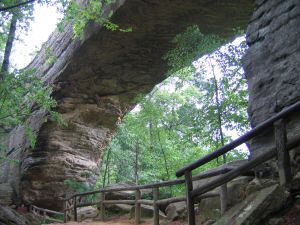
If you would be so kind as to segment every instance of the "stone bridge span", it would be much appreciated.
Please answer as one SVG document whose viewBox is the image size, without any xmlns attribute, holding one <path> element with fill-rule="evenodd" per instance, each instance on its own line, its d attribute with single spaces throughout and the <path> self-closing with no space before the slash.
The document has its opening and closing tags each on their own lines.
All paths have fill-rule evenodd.
<svg viewBox="0 0 300 225">
<path fill-rule="evenodd" d="M 177 34 L 185 30 L 187 26 L 197 24 L 205 34 L 216 34 L 228 39 L 233 38 L 233 28 L 239 27 L 244 28 L 250 23 L 248 30 L 248 41 L 251 47 L 245 61 L 246 72 L 250 83 L 250 99 L 267 99 L 262 93 L 271 89 L 266 85 L 259 86 L 259 82 L 264 84 L 271 82 L 265 74 L 273 76 L 278 74 L 277 67 L 289 62 L 294 69 L 290 69 L 295 78 L 294 83 L 298 83 L 296 64 L 299 48 L 294 51 L 292 60 L 286 61 L 290 54 L 280 57 L 282 49 L 273 43 L 282 43 L 280 28 L 293 33 L 288 37 L 294 40 L 285 44 L 292 46 L 299 43 L 297 29 L 299 22 L 299 0 L 255 0 L 256 8 L 250 21 L 254 8 L 254 1 L 248 0 L 119 0 L 107 9 L 107 14 L 111 9 L 115 12 L 111 20 L 124 28 L 132 27 L 133 32 L 127 33 L 110 31 L 92 23 L 86 28 L 84 40 L 74 39 L 71 26 L 66 26 L 64 33 L 53 33 L 46 45 L 28 67 L 37 69 L 37 73 L 45 82 L 54 87 L 53 95 L 58 102 L 57 111 L 61 113 L 69 125 L 66 127 L 59 126 L 51 121 L 44 122 L 46 115 L 40 110 L 36 109 L 28 120 L 30 125 L 38 132 L 38 140 L 36 148 L 32 151 L 25 137 L 23 127 L 16 128 L 11 134 L 7 143 L 11 151 L 9 156 L 21 160 L 19 165 L 5 163 L 1 165 L 0 183 L 9 183 L 13 188 L 15 202 L 22 200 L 50 209 L 58 209 L 63 207 L 59 197 L 67 191 L 63 180 L 71 178 L 84 183 L 94 183 L 102 153 L 116 127 L 116 122 L 135 105 L 135 99 L 138 95 L 148 93 L 158 83 L 164 79 L 168 68 L 162 57 L 172 46 L 171 40 Z M 257 116 L 264 112 L 264 118 L 276 111 L 268 111 L 261 105 L 250 104 L 250 113 L 254 125 L 263 120 Z M 46 48 L 58 59 L 51 65 L 47 59 Z M 299 92 L 295 91 L 296 95 L 289 100 L 288 104 L 296 100 Z M 274 69 L 267 70 L 260 65 L 264 63 Z M 262 81 L 258 81 L 257 76 L 263 77 Z M 278 77 L 277 87 L 282 82 Z M 279 52 L 276 59 L 274 52 Z M 287 105 L 282 103 L 281 108 Z M 281 94 L 282 98 L 287 95 Z"/>
</svg>

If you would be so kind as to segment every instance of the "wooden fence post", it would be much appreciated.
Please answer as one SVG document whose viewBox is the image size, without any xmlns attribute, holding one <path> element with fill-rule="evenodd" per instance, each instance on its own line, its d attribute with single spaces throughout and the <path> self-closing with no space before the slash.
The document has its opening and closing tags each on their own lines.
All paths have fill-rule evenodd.
<svg viewBox="0 0 300 225">
<path fill-rule="evenodd" d="M 141 204 L 138 202 L 141 198 L 141 192 L 138 188 L 135 192 L 135 225 L 138 225 L 140 223 L 141 211 Z"/>
<path fill-rule="evenodd" d="M 74 221 L 77 221 L 78 217 L 77 219 L 77 200 L 76 196 L 72 197 L 74 198 Z"/>
<path fill-rule="evenodd" d="M 104 203 L 105 199 L 105 193 L 104 190 L 101 194 L 100 207 L 101 216 L 101 220 L 104 221 L 105 217 L 105 207 Z"/>
<path fill-rule="evenodd" d="M 291 171 L 290 160 L 289 153 L 286 147 L 287 141 L 287 136 L 286 127 L 284 119 L 280 119 L 274 123 L 274 131 L 275 141 L 277 152 L 278 168 L 280 184 L 285 187 L 288 188 L 290 184 L 292 178 Z"/>
<path fill-rule="evenodd" d="M 185 171 L 185 175 L 186 193 L 186 202 L 187 206 L 188 220 L 188 225 L 195 225 L 195 216 L 194 201 L 191 195 L 191 191 L 193 190 L 192 176 L 191 171 Z"/>
<path fill-rule="evenodd" d="M 154 225 L 159 225 L 159 208 L 157 204 L 157 202 L 159 199 L 159 189 L 160 188 L 156 187 L 154 188 L 153 189 L 153 205 L 154 209 L 153 214 Z"/>
<path fill-rule="evenodd" d="M 221 211 L 221 215 L 223 215 L 227 210 L 228 198 L 227 187 L 227 183 L 226 183 L 220 186 L 220 197 Z"/>
</svg>

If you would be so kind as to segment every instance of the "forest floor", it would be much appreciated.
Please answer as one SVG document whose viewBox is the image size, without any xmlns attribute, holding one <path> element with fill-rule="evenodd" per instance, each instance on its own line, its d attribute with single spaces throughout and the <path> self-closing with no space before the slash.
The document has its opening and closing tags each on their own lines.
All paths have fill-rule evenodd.
<svg viewBox="0 0 300 225">
<path fill-rule="evenodd" d="M 300 202 L 295 202 L 292 207 L 288 209 L 288 210 L 284 216 L 283 219 L 282 223 L 279 225 L 300 225 Z"/>
</svg>

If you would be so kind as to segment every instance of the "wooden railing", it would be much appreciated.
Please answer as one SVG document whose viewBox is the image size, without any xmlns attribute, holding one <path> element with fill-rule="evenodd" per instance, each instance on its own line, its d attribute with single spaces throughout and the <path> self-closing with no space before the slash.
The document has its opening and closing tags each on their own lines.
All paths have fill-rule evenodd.
<svg viewBox="0 0 300 225">
<path fill-rule="evenodd" d="M 53 218 L 53 216 L 58 216 L 63 217 L 64 215 L 64 213 L 51 210 L 42 208 L 32 205 L 29 206 L 29 211 L 35 215 L 42 217 L 44 220 L 45 221 L 47 220 L 53 222 L 63 223 L 64 221 L 64 219 Z"/>
<path fill-rule="evenodd" d="M 286 124 L 285 119 L 286 118 L 293 113 L 300 110 L 300 101 L 289 107 L 257 126 L 239 138 L 198 160 L 184 167 L 176 172 L 177 177 L 185 176 L 186 192 L 186 197 L 188 212 L 188 225 L 195 225 L 195 214 L 194 203 L 196 198 L 219 186 L 223 185 L 246 172 L 267 161 L 277 156 L 279 179 L 282 186 L 288 187 L 292 178 L 289 157 L 289 150 L 290 150 L 300 145 L 300 135 L 291 140 L 287 140 Z M 193 182 L 192 171 L 217 158 L 232 150 L 236 147 L 247 142 L 252 138 L 263 133 L 266 129 L 270 129 L 272 125 L 274 128 L 274 146 L 263 151 L 263 153 L 239 167 L 225 173 L 221 176 L 197 188 L 193 188 Z"/>
<path fill-rule="evenodd" d="M 160 188 L 173 186 L 174 185 L 184 184 L 186 180 L 182 179 L 175 179 L 177 180 L 172 180 L 149 184 L 115 188 L 103 188 L 99 190 L 94 191 L 75 194 L 66 199 L 65 200 L 65 222 L 72 220 L 78 221 L 78 216 L 77 209 L 81 207 L 97 205 L 100 206 L 101 219 L 104 220 L 105 216 L 105 205 L 114 204 L 126 204 L 135 205 L 135 224 L 140 224 L 141 208 L 141 204 L 153 206 L 154 211 L 153 214 L 153 224 L 158 225 L 159 223 L 159 205 L 163 205 L 183 201 L 187 201 L 185 196 L 160 199 L 159 196 Z M 205 172 L 193 177 L 192 180 L 194 181 L 216 176 L 233 170 L 236 166 L 224 165 L 224 166 Z M 135 195 L 134 199 L 120 200 L 106 200 L 106 193 L 118 192 L 120 191 L 135 191 Z M 141 190 L 145 189 L 152 189 L 152 200 L 146 199 L 142 199 Z M 219 193 L 215 193 L 213 194 L 205 194 L 197 197 L 198 200 L 202 199 L 219 196 Z M 94 198 L 90 197 L 93 196 Z"/>
</svg>

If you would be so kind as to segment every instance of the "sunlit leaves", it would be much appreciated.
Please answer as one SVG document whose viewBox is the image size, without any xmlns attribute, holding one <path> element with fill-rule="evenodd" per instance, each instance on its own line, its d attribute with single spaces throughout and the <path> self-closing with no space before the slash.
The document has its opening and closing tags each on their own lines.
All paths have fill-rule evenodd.
<svg viewBox="0 0 300 225">
<path fill-rule="evenodd" d="M 187 28 L 186 31 L 178 35 L 174 38 L 172 42 L 174 43 L 175 47 L 167 53 L 164 57 L 170 67 L 169 73 L 172 74 L 185 67 L 191 65 L 191 62 L 201 57 L 205 54 L 209 53 L 213 51 L 221 45 L 221 39 L 213 35 L 205 35 L 200 31 L 198 26 L 194 25 Z"/>
<path fill-rule="evenodd" d="M 34 71 L 29 71 L 23 70 L 21 71 L 15 71 L 15 73 L 5 74 L 3 79 L 0 85 L 0 137 L 5 135 L 14 127 L 18 125 L 25 125 L 27 128 L 26 120 L 32 111 L 33 107 L 40 107 L 46 111 L 51 112 L 56 105 L 56 101 L 50 97 L 51 88 L 47 88 L 43 86 L 42 82 L 38 78 L 34 76 Z M 32 133 L 29 127 L 26 129 L 26 133 L 29 139 L 33 147 L 35 143 L 35 137 Z M 60 117 L 56 115 L 57 118 Z"/>
</svg>

